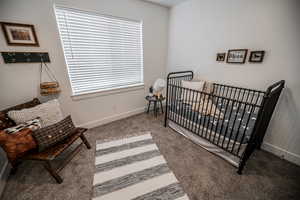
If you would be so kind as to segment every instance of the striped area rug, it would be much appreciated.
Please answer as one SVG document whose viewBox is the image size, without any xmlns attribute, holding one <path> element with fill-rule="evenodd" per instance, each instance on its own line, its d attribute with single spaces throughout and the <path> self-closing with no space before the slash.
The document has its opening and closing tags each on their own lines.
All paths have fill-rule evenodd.
<svg viewBox="0 0 300 200">
<path fill-rule="evenodd" d="M 151 134 L 147 132 L 147 134 L 106 142 L 97 141 L 96 150 L 96 157 L 95 162 L 96 168 L 93 185 L 93 200 L 188 200 L 188 196 L 185 194 L 178 181 L 167 165 L 166 161 L 162 155 L 161 155 L 157 146 L 153 140 Z"/>
</svg>

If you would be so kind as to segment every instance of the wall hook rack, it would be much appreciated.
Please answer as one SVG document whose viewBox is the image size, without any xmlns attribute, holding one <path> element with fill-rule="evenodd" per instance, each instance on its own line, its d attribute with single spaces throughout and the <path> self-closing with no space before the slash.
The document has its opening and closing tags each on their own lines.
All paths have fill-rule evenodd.
<svg viewBox="0 0 300 200">
<path fill-rule="evenodd" d="M 5 63 L 9 64 L 10 63 L 39 63 L 43 61 L 44 62 L 50 62 L 49 54 L 46 52 L 1 52 L 3 58 Z"/>
</svg>

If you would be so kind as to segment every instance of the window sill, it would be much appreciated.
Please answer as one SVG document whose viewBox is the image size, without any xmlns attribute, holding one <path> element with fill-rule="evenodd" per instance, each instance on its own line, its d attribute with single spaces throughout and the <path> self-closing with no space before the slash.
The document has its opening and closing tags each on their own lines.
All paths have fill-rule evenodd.
<svg viewBox="0 0 300 200">
<path fill-rule="evenodd" d="M 77 101 L 85 99 L 94 98 L 101 96 L 107 96 L 120 93 L 124 93 L 132 91 L 141 90 L 145 88 L 143 83 L 139 84 L 117 88 L 106 90 L 92 92 L 83 94 L 73 95 L 70 97 L 75 101 Z"/>
</svg>

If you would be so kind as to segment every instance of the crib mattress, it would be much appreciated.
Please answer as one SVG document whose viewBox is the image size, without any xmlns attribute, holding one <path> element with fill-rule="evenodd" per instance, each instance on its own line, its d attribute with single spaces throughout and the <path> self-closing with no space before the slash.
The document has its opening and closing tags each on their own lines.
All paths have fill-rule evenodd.
<svg viewBox="0 0 300 200">
<path fill-rule="evenodd" d="M 177 132 L 191 140 L 193 142 L 199 145 L 203 148 L 210 152 L 219 156 L 227 161 L 234 166 L 237 167 L 239 166 L 239 157 L 235 156 L 219 147 L 198 136 L 178 125 L 173 122 L 169 122 L 168 124 L 170 128 L 171 128 Z M 240 152 L 244 152 L 244 148 L 246 147 L 246 143 L 245 145 L 241 145 L 241 149 Z"/>
<path fill-rule="evenodd" d="M 225 109 L 225 105 L 221 104 L 222 103 L 216 105 L 223 114 L 223 119 L 219 119 L 215 117 L 209 116 L 193 110 L 191 106 L 182 102 L 183 101 L 178 101 L 178 102 L 171 104 L 169 108 L 171 112 L 173 112 L 185 119 L 200 125 L 221 135 L 229 139 L 234 140 L 240 143 L 247 143 L 251 135 L 257 117 L 257 113 L 248 111 L 247 109 L 244 113 L 244 109 L 238 109 L 236 106 L 228 105 L 227 109 Z M 249 118 L 249 122 L 247 126 L 247 124 Z"/>
</svg>

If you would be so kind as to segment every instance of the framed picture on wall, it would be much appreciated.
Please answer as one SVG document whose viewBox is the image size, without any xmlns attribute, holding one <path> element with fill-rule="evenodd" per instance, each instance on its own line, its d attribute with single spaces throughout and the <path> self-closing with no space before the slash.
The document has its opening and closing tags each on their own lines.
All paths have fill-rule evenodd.
<svg viewBox="0 0 300 200">
<path fill-rule="evenodd" d="M 225 61 L 226 53 L 217 53 L 217 56 L 216 61 L 221 62 Z"/>
<path fill-rule="evenodd" d="M 4 36 L 8 45 L 17 46 L 39 46 L 39 43 L 36 35 L 35 30 L 33 25 L 25 24 L 13 23 L 1 22 L 1 26 L 4 34 Z"/>
<path fill-rule="evenodd" d="M 231 50 L 228 50 L 227 59 L 227 63 L 243 64 L 245 63 L 248 51 L 247 49 L 235 49 Z"/>
<path fill-rule="evenodd" d="M 265 53 L 265 51 L 253 51 L 250 53 L 249 62 L 258 63 L 264 62 L 263 61 Z"/>
</svg>

